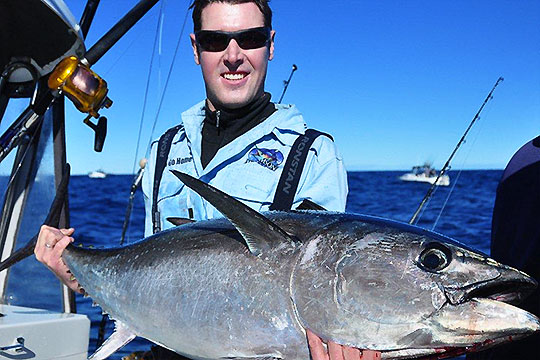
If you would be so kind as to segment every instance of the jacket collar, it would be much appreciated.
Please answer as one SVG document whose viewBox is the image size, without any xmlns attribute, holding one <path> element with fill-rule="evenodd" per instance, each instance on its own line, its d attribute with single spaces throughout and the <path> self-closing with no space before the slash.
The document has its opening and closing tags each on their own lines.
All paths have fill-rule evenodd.
<svg viewBox="0 0 540 360">
<path fill-rule="evenodd" d="M 201 147 L 203 122 L 205 117 L 205 101 L 202 101 L 182 113 L 182 120 L 198 174 L 202 176 L 215 171 L 219 165 L 230 159 L 250 150 L 253 145 L 264 137 L 270 134 L 274 134 L 282 144 L 286 144 L 293 145 L 290 142 L 291 137 L 295 139 L 299 134 L 303 134 L 306 129 L 306 125 L 298 109 L 293 105 L 286 105 L 276 104 L 277 111 L 264 121 L 256 126 L 240 137 L 236 139 L 219 150 L 211 161 L 203 171 L 201 161 Z"/>
</svg>

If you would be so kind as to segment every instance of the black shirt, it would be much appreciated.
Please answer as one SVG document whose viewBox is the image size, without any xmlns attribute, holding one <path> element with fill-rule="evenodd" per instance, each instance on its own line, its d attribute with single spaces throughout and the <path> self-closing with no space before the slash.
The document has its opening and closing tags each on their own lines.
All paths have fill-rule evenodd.
<svg viewBox="0 0 540 360">
<path fill-rule="evenodd" d="M 505 170 L 498 186 L 492 221 L 491 257 L 500 262 L 509 265 L 525 272 L 540 281 L 540 136 L 521 147 L 512 158 Z M 468 355 L 467 359 L 483 360 L 530 359 L 538 359 L 538 345 L 540 341 L 540 334 L 535 334 L 524 339 L 475 354 Z M 540 292 L 538 288 L 519 305 L 519 307 L 540 317 Z"/>
<path fill-rule="evenodd" d="M 205 117 L 202 131 L 201 160 L 203 168 L 207 166 L 219 149 L 262 122 L 276 111 L 275 103 L 270 102 L 271 95 L 265 92 L 263 96 L 242 108 L 236 109 L 219 109 L 212 112 L 208 107 L 208 103 L 205 107 Z"/>
</svg>

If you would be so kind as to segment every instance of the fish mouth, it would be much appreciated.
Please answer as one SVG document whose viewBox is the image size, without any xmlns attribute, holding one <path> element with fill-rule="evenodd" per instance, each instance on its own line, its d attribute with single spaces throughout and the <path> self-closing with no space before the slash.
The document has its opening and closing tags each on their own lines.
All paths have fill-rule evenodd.
<svg viewBox="0 0 540 360">
<path fill-rule="evenodd" d="M 444 322 L 444 314 L 439 321 L 439 325 L 453 332 L 459 332 L 467 327 L 466 320 L 459 319 L 466 314 L 477 310 L 480 320 L 472 327 L 473 333 L 477 335 L 486 332 L 493 332 L 488 338 L 480 336 L 477 341 L 466 344 L 440 344 L 433 347 L 413 347 L 396 350 L 383 351 L 382 359 L 411 359 L 420 360 L 443 359 L 457 356 L 486 349 L 501 343 L 517 340 L 540 330 L 540 321 L 533 315 L 513 306 L 520 302 L 537 288 L 537 283 L 534 279 L 512 268 L 513 273 L 504 273 L 493 279 L 473 284 L 460 288 L 451 289 L 445 288 L 444 291 L 447 298 L 447 304 L 440 310 L 457 314 L 454 321 L 449 315 L 449 321 Z M 492 320 L 494 325 L 497 321 L 504 321 L 510 327 L 510 321 L 514 321 L 513 328 L 496 333 L 488 324 L 486 328 L 482 328 Z M 497 317 L 497 311 L 501 311 L 501 315 Z"/>
<path fill-rule="evenodd" d="M 521 276 L 517 278 L 506 279 L 501 275 L 496 278 L 482 282 L 473 284 L 460 288 L 451 288 L 445 287 L 444 291 L 448 301 L 453 305 L 457 305 L 476 298 L 481 299 L 481 298 L 494 300 L 514 305 L 518 304 L 535 290 L 538 284 L 535 280 L 527 276 Z"/>
<path fill-rule="evenodd" d="M 471 348 L 465 347 L 450 347 L 426 349 L 411 349 L 387 351 L 382 351 L 382 359 L 391 359 L 396 360 L 403 359 L 426 360 L 436 360 L 460 356 L 473 351 L 477 351 L 476 346 Z M 493 342 L 486 342 L 486 344 L 478 345 L 478 349 L 487 347 Z"/>
<path fill-rule="evenodd" d="M 465 301 L 475 298 L 485 298 L 502 302 L 514 305 L 518 305 L 525 298 L 535 290 L 537 286 L 537 282 L 531 278 L 527 280 L 513 280 L 498 282 L 489 282 L 473 287 L 468 294 Z"/>
</svg>

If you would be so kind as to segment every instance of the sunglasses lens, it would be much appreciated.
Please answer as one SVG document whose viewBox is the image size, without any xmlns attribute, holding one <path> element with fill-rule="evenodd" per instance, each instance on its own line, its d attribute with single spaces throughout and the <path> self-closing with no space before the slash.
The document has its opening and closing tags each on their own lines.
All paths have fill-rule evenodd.
<svg viewBox="0 0 540 360">
<path fill-rule="evenodd" d="M 240 47 L 245 50 L 261 48 L 266 45 L 269 39 L 270 33 L 269 28 L 255 28 L 237 32 L 205 31 L 207 30 L 199 31 L 196 35 L 196 39 L 198 44 L 202 50 L 212 52 L 220 52 L 226 49 L 231 39 L 235 39 Z"/>
<path fill-rule="evenodd" d="M 201 46 L 203 50 L 213 52 L 219 52 L 224 50 L 227 48 L 229 41 L 229 37 L 225 34 L 214 32 L 209 31 L 207 32 L 200 32 L 197 36 L 197 43 Z"/>
<path fill-rule="evenodd" d="M 237 37 L 237 40 L 241 48 L 246 50 L 251 49 L 261 48 L 261 47 L 265 46 L 268 40 L 268 33 L 264 31 L 253 30 L 249 30 L 239 34 Z"/>
</svg>

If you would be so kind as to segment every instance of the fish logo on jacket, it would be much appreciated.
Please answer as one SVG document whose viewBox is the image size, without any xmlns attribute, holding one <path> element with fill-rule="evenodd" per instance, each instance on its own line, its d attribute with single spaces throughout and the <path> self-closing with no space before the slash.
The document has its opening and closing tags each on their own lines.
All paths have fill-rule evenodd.
<svg viewBox="0 0 540 360">
<path fill-rule="evenodd" d="M 279 150 L 275 149 L 269 149 L 259 148 L 255 147 L 255 148 L 251 150 L 246 161 L 247 162 L 255 162 L 273 171 L 275 171 L 284 160 L 283 154 Z"/>
</svg>

